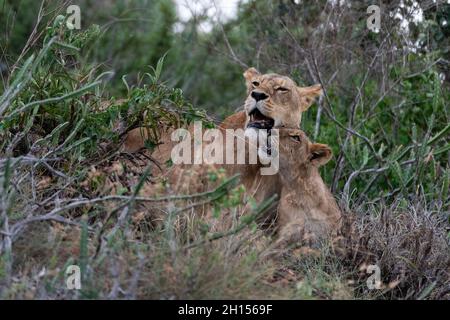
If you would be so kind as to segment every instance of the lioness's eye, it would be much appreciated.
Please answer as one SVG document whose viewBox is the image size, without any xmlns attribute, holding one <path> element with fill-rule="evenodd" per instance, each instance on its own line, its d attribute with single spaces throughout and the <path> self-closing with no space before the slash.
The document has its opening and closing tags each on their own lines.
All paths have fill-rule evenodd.
<svg viewBox="0 0 450 320">
<path fill-rule="evenodd" d="M 253 81 L 252 83 L 255 87 L 259 86 L 259 82 L 257 81 Z"/>
<path fill-rule="evenodd" d="M 300 142 L 300 136 L 291 136 L 291 140 L 292 139 L 297 142 Z"/>
<path fill-rule="evenodd" d="M 288 89 L 283 87 L 279 87 L 275 90 L 282 92 L 287 92 L 288 90 Z"/>
</svg>

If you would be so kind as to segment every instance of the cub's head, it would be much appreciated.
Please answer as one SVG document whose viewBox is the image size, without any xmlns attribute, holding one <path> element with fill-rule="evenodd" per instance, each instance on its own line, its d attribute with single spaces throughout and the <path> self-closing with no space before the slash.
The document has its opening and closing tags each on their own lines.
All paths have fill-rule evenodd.
<svg viewBox="0 0 450 320">
<path fill-rule="evenodd" d="M 296 129 L 285 129 L 283 128 L 278 130 L 278 143 L 275 143 L 276 153 L 279 157 L 279 172 L 282 178 L 286 178 L 289 180 L 298 176 L 306 174 L 313 168 L 317 168 L 327 163 L 332 157 L 332 150 L 328 145 L 317 143 L 311 143 L 307 136 L 302 130 Z"/>
<path fill-rule="evenodd" d="M 298 128 L 300 125 L 302 112 L 306 111 L 311 105 L 316 97 L 322 95 L 322 90 L 320 85 L 316 85 L 309 87 L 298 87 L 294 81 L 287 77 L 276 74 L 261 74 L 254 68 L 250 68 L 244 72 L 244 77 L 246 81 L 248 95 L 245 102 L 246 120 L 245 128 L 266 129 L 285 127 L 290 128 Z"/>
</svg>

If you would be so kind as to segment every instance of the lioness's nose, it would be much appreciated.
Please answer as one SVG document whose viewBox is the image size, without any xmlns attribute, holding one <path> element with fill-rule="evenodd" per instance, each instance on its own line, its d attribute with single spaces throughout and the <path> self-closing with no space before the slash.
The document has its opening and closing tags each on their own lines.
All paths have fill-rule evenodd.
<svg viewBox="0 0 450 320">
<path fill-rule="evenodd" d="M 263 100 L 269 97 L 267 96 L 269 95 L 264 94 L 266 93 L 261 92 L 253 91 L 251 94 L 252 97 L 257 101 Z"/>
</svg>

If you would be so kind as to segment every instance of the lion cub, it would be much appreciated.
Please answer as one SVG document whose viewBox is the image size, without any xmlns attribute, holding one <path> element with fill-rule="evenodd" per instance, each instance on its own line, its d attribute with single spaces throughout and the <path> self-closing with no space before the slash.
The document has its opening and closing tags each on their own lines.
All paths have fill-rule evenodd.
<svg viewBox="0 0 450 320">
<path fill-rule="evenodd" d="M 279 238 L 277 243 L 282 246 L 291 243 L 298 243 L 315 246 L 328 237 L 337 235 L 341 222 L 341 212 L 334 198 L 320 176 L 319 167 L 327 163 L 332 158 L 332 151 L 327 145 L 310 142 L 304 132 L 298 129 L 279 129 L 278 145 L 279 165 L 279 171 L 282 187 L 278 209 Z"/>
</svg>

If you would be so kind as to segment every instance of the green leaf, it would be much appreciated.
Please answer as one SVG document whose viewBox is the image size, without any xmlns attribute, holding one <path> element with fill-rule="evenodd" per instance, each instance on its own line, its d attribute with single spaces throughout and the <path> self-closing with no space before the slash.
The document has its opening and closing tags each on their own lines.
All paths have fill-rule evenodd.
<svg viewBox="0 0 450 320">
<path fill-rule="evenodd" d="M 62 48 L 67 49 L 71 51 L 79 52 L 80 50 L 80 49 L 74 46 L 63 42 L 55 41 L 55 45 L 56 45 Z"/>
<path fill-rule="evenodd" d="M 396 161 L 395 160 L 392 164 L 392 168 L 394 172 L 399 179 L 402 186 L 403 188 L 405 185 L 402 170 L 398 162 Z"/>
<path fill-rule="evenodd" d="M 69 151 L 86 142 L 87 141 L 92 140 L 88 136 L 77 141 L 60 152 L 63 153 L 63 154 Z"/>
<path fill-rule="evenodd" d="M 364 145 L 363 150 L 363 159 L 361 167 L 365 167 L 367 165 L 369 158 L 369 151 L 366 145 Z"/>
<path fill-rule="evenodd" d="M 438 133 L 427 142 L 427 145 L 431 145 L 432 144 L 444 136 L 450 129 L 450 122 L 447 126 Z"/>
<path fill-rule="evenodd" d="M 419 300 L 423 300 L 424 299 L 428 296 L 429 296 L 432 291 L 435 287 L 437 283 L 437 281 L 435 281 L 432 283 L 421 292 L 417 299 Z"/>
<path fill-rule="evenodd" d="M 437 155 L 445 152 L 450 150 L 450 143 L 446 145 L 437 149 L 432 153 L 435 155 Z"/>
<path fill-rule="evenodd" d="M 450 169 L 446 169 L 445 173 L 444 173 L 442 185 L 440 194 L 443 202 L 444 207 L 449 199 L 448 198 L 449 187 L 450 179 Z"/>
</svg>

